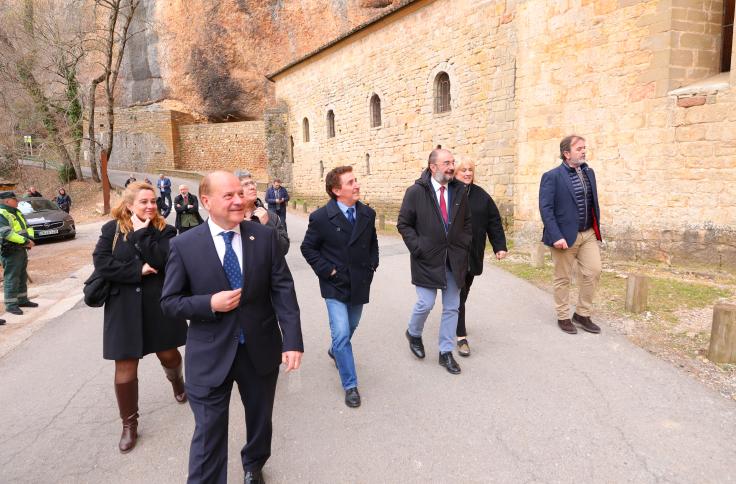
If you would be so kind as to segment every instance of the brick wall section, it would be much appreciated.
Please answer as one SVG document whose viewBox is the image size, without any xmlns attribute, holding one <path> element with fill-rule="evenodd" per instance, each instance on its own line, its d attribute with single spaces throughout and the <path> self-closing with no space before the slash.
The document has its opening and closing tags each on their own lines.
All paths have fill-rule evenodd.
<svg viewBox="0 0 736 484">
<path fill-rule="evenodd" d="M 267 181 L 267 169 L 264 138 L 264 121 L 244 121 L 229 123 L 178 125 L 178 136 L 179 144 L 177 162 L 177 169 L 204 172 L 220 169 L 234 170 L 241 169 L 246 169 L 252 172 L 257 181 Z"/>
<path fill-rule="evenodd" d="M 115 113 L 115 134 L 112 153 L 109 166 L 114 169 L 137 171 L 143 171 L 162 167 L 173 168 L 175 164 L 174 136 L 171 111 L 147 107 L 139 108 L 117 109 Z M 106 116 L 103 110 L 96 114 L 96 132 L 98 136 L 107 130 Z"/>
<path fill-rule="evenodd" d="M 431 149 L 438 144 L 453 151 L 457 159 L 471 159 L 477 163 L 477 182 L 491 193 L 506 213 L 510 213 L 513 199 L 513 176 L 515 156 L 513 30 L 503 17 L 503 2 L 478 2 L 474 0 L 422 2 L 372 26 L 276 77 L 276 97 L 289 107 L 289 134 L 294 140 L 292 175 L 292 191 L 296 197 L 322 203 L 327 199 L 320 173 L 320 161 L 325 172 L 338 165 L 354 165 L 365 197 L 375 208 L 396 213 L 406 188 L 421 174 Z M 452 111 L 435 115 L 433 96 L 435 76 L 442 71 L 448 72 L 451 82 Z M 381 97 L 382 126 L 370 128 L 369 102 L 373 92 Z M 327 138 L 327 111 L 334 110 L 336 137 Z M 302 120 L 309 118 L 310 142 L 303 142 Z M 366 155 L 370 155 L 370 174 L 366 165 Z"/>
</svg>

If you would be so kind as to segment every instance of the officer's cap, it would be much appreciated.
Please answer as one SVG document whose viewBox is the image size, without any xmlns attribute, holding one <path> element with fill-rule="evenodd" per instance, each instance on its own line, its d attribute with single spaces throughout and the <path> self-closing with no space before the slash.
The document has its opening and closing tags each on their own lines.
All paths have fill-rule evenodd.
<svg viewBox="0 0 736 484">
<path fill-rule="evenodd" d="M 13 199 L 17 198 L 16 194 L 12 191 L 1 191 L 0 194 L 0 199 Z"/>
</svg>

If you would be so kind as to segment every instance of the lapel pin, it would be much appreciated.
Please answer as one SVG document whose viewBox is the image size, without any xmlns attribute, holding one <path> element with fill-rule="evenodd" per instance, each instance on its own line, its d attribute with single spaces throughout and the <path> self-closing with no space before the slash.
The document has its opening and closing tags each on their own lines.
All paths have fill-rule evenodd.
<svg viewBox="0 0 736 484">
<path fill-rule="evenodd" d="M 249 238 L 251 241 L 256 239 L 255 238 L 255 237 L 251 235 Z"/>
</svg>

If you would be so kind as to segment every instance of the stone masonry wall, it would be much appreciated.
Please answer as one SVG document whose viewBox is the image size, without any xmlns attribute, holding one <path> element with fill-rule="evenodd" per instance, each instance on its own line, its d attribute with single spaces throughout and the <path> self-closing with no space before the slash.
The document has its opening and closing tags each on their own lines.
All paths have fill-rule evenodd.
<svg viewBox="0 0 736 484">
<path fill-rule="evenodd" d="M 113 150 L 110 161 L 110 168 L 122 170 L 141 171 L 163 168 L 175 168 L 175 160 L 173 126 L 171 111 L 147 107 L 139 108 L 117 109 L 115 113 L 114 139 Z M 97 122 L 96 131 L 98 136 L 107 130 L 106 116 L 103 111 L 98 111 L 95 117 Z"/>
<path fill-rule="evenodd" d="M 572 131 L 587 138 L 589 165 L 595 169 L 599 188 L 603 234 L 612 253 L 629 258 L 650 258 L 671 262 L 685 259 L 736 267 L 736 146 L 736 89 L 733 75 L 724 74 L 725 84 L 694 91 L 691 97 L 668 95 L 668 88 L 683 85 L 683 78 L 666 77 L 680 73 L 678 64 L 686 37 L 673 20 L 684 11 L 692 13 L 692 19 L 716 3 L 691 0 L 664 1 L 588 0 L 552 3 L 542 0 L 531 0 L 517 4 L 514 22 L 518 32 L 517 73 L 518 126 L 517 167 L 514 196 L 516 240 L 526 244 L 540 239 L 541 224 L 537 206 L 540 175 L 558 164 L 559 140 Z M 667 50 L 674 55 L 664 62 L 658 53 Z M 701 47 L 711 56 L 712 42 Z M 699 75 L 713 74 L 714 70 L 704 69 Z M 707 20 L 702 20 L 702 29 L 710 28 Z M 700 53 L 689 58 L 697 64 Z M 694 66 L 688 73 L 698 72 Z"/>
<path fill-rule="evenodd" d="M 514 35 L 504 11 L 504 2 L 478 2 L 474 0 L 423 1 L 375 24 L 276 77 L 276 98 L 285 102 L 289 110 L 289 134 L 293 139 L 292 196 L 321 204 L 327 200 L 322 175 L 337 165 L 353 164 L 362 187 L 363 198 L 380 210 L 396 212 L 406 190 L 426 166 L 428 153 L 438 144 L 453 151 L 457 160 L 470 159 L 477 163 L 477 182 L 491 193 L 508 216 L 512 211 L 515 136 L 514 125 Z M 438 114 L 433 113 L 434 78 L 444 70 L 451 79 L 451 112 Z M 380 127 L 370 128 L 370 98 L 375 93 L 381 98 L 382 122 Z M 327 137 L 327 110 L 334 110 L 336 137 Z M 302 127 L 304 117 L 309 121 L 310 141 L 305 143 Z"/>
<path fill-rule="evenodd" d="M 228 123 L 178 125 L 178 132 L 179 147 L 177 155 L 177 168 L 190 171 L 204 172 L 220 169 L 232 170 L 245 169 L 249 170 L 258 181 L 266 181 L 267 177 L 264 138 L 264 121 L 245 121 Z"/>
</svg>

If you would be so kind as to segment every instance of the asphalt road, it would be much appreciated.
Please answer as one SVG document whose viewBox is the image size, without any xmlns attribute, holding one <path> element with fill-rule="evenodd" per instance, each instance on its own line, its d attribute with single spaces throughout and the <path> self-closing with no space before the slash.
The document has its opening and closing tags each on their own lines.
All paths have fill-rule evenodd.
<svg viewBox="0 0 736 484">
<path fill-rule="evenodd" d="M 409 258 L 399 237 L 380 237 L 381 263 L 373 284 L 372 301 L 366 308 L 353 341 L 363 405 L 357 409 L 346 408 L 336 369 L 326 354 L 330 334 L 316 279 L 298 251 L 307 218 L 292 211 L 287 219 L 293 243 L 288 259 L 295 279 L 301 311 L 306 350 L 302 369 L 279 378 L 274 423 L 273 454 L 264 471 L 268 482 L 638 482 L 731 482 L 736 480 L 736 405 L 608 330 L 603 320 L 603 335 L 568 335 L 556 329 L 552 296 L 490 265 L 474 284 L 468 304 L 468 325 L 473 356 L 459 360 L 463 374 L 453 377 L 436 363 L 439 302 L 424 331 L 428 357 L 420 362 L 411 355 L 403 334 L 415 295 L 409 279 Z M 44 325 L 0 360 L 0 482 L 177 483 L 186 480 L 188 449 L 194 421 L 188 406 L 176 404 L 156 358 L 148 356 L 140 363 L 140 439 L 133 453 L 122 455 L 116 450 L 120 429 L 113 388 L 113 364 L 101 358 L 102 311 L 79 304 Z M 234 391 L 230 423 L 229 482 L 242 482 L 239 452 L 245 433 L 242 407 Z"/>
</svg>

